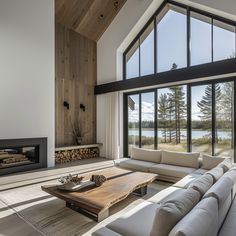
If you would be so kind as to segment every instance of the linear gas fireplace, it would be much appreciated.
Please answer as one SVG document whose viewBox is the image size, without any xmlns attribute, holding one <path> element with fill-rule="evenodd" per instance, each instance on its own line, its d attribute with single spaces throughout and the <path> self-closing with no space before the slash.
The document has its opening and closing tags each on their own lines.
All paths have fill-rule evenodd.
<svg viewBox="0 0 236 236">
<path fill-rule="evenodd" d="M 25 139 L 10 139 L 0 140 L 0 175 L 8 174 L 23 171 L 31 170 L 39 168 L 47 167 L 47 138 L 29 138 Z"/>
</svg>

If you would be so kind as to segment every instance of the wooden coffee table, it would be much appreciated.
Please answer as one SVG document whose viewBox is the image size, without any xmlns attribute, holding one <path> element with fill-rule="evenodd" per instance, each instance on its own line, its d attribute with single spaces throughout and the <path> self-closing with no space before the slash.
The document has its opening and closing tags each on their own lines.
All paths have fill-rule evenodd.
<svg viewBox="0 0 236 236">
<path fill-rule="evenodd" d="M 108 179 L 102 186 L 98 187 L 88 187 L 75 192 L 70 192 L 58 189 L 58 185 L 50 186 L 41 186 L 42 190 L 66 202 L 66 206 L 83 214 L 99 222 L 108 217 L 109 215 L 109 208 L 115 204 L 126 198 L 131 193 L 141 196 L 145 195 L 147 192 L 147 185 L 152 182 L 156 179 L 158 175 L 150 173 L 139 172 L 135 172 L 128 170 L 123 169 L 116 167 L 108 168 L 99 171 L 93 172 L 88 173 L 84 175 L 85 179 L 90 179 L 92 174 L 100 174 L 104 175 Z"/>
</svg>

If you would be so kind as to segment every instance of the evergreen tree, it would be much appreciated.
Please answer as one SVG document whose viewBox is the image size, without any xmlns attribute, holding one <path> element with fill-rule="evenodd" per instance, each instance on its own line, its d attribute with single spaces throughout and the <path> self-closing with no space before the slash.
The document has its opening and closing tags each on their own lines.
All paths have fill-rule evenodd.
<svg viewBox="0 0 236 236">
<path fill-rule="evenodd" d="M 174 130 L 175 140 L 176 144 L 179 144 L 181 141 L 181 130 L 182 124 L 186 116 L 186 105 L 184 87 L 182 86 L 177 86 L 169 88 L 170 92 L 168 95 L 169 97 L 170 104 L 170 108 L 172 111 L 173 117 L 174 119 L 173 120 L 172 129 Z"/>
<path fill-rule="evenodd" d="M 234 86 L 232 82 L 227 82 L 223 84 L 222 95 L 221 103 L 219 108 L 221 111 L 220 113 L 222 117 L 219 118 L 223 121 L 223 127 L 227 129 L 232 129 L 234 124 L 234 113 L 233 109 L 234 105 L 234 92 L 233 88 Z M 231 148 L 233 148 L 233 139 L 231 136 Z"/>
<path fill-rule="evenodd" d="M 206 129 L 209 129 L 209 123 L 211 123 L 212 119 L 212 85 L 207 85 L 205 89 L 205 92 L 203 96 L 202 97 L 201 102 L 200 100 L 197 104 L 198 108 L 199 106 L 200 112 L 203 114 L 199 115 L 199 116 L 206 126 L 202 128 Z M 219 104 L 220 101 L 222 96 L 220 84 L 216 84 L 215 87 L 215 104 Z M 216 141 L 218 140 L 217 133 L 216 131 Z M 216 106 L 216 110 L 218 107 L 219 106 Z M 217 110 L 216 111 L 217 113 Z"/>
<path fill-rule="evenodd" d="M 158 101 L 158 112 L 159 126 L 163 128 L 162 135 L 164 138 L 164 143 L 168 142 L 167 141 L 167 126 L 168 120 L 167 116 L 168 112 L 168 99 L 167 94 L 161 94 Z"/>
</svg>

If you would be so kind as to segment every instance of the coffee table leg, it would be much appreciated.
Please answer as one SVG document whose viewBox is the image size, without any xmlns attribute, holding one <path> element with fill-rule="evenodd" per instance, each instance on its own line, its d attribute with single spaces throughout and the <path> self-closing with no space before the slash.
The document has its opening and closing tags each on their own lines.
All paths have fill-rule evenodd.
<svg viewBox="0 0 236 236">
<path fill-rule="evenodd" d="M 100 222 L 109 216 L 109 209 L 105 209 L 107 210 L 104 210 L 98 213 L 97 216 L 97 222 Z"/>
<path fill-rule="evenodd" d="M 144 186 L 138 189 L 133 192 L 134 194 L 142 197 L 143 196 L 147 194 L 147 186 Z"/>
<path fill-rule="evenodd" d="M 67 207 L 86 216 L 95 221 L 100 222 L 109 216 L 109 209 L 106 209 L 102 211 L 97 214 L 90 211 L 74 205 L 68 202 L 66 202 L 66 207 Z"/>
</svg>

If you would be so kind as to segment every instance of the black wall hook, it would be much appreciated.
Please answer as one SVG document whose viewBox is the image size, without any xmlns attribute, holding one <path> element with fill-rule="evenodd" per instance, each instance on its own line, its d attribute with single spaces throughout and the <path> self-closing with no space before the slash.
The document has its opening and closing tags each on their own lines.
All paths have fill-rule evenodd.
<svg viewBox="0 0 236 236">
<path fill-rule="evenodd" d="M 85 113 L 85 105 L 81 104 L 80 105 L 80 109 L 84 111 Z"/>
<path fill-rule="evenodd" d="M 63 106 L 67 108 L 68 111 L 69 109 L 69 103 L 66 101 L 64 101 L 63 105 L 65 105 Z"/>
</svg>

